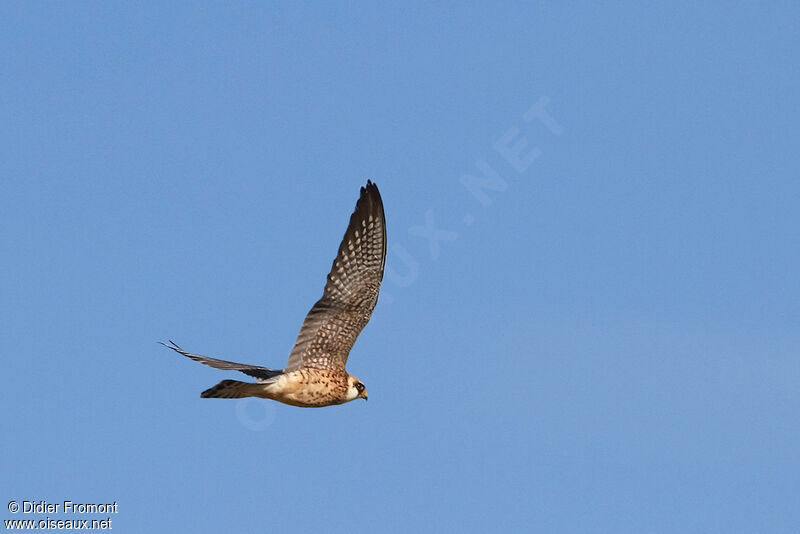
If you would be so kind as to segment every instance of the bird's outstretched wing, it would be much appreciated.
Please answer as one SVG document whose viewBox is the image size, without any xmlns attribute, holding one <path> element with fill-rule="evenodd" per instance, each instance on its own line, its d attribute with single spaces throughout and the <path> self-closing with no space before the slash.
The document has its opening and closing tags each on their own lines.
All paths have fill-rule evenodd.
<svg viewBox="0 0 800 534">
<path fill-rule="evenodd" d="M 268 379 L 282 374 L 282 371 L 269 369 L 264 367 L 222 360 L 217 359 L 190 353 L 182 349 L 171 340 L 167 344 L 161 343 L 163 345 L 193 360 L 218 369 L 239 371 L 253 377 L 260 379 Z"/>
<path fill-rule="evenodd" d="M 361 188 L 360 195 L 326 282 L 322 298 L 313 306 L 305 319 L 289 357 L 285 373 L 301 368 L 336 369 L 344 370 L 348 355 L 359 334 L 367 323 L 376 304 L 384 271 L 386 252 L 386 236 L 384 212 L 381 196 L 376 185 L 368 180 L 366 186 Z"/>
</svg>

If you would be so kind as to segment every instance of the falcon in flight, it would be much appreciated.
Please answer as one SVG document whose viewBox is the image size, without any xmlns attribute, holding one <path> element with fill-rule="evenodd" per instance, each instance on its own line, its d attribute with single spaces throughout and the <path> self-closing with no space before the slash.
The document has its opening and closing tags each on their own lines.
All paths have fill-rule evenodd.
<svg viewBox="0 0 800 534">
<path fill-rule="evenodd" d="M 325 284 L 323 295 L 313 306 L 305 319 L 283 370 L 274 370 L 259 366 L 216 359 L 187 352 L 171 341 L 165 346 L 193 360 L 218 369 L 238 371 L 255 378 L 256 382 L 224 380 L 201 394 L 201 398 L 228 398 L 261 397 L 300 407 L 319 407 L 342 404 L 358 398 L 368 399 L 364 384 L 345 370 L 348 355 L 358 336 L 369 320 L 377 301 L 384 270 L 386 251 L 385 216 L 381 197 L 376 185 L 368 180 L 366 186 L 361 188 L 359 198 Z"/>
</svg>

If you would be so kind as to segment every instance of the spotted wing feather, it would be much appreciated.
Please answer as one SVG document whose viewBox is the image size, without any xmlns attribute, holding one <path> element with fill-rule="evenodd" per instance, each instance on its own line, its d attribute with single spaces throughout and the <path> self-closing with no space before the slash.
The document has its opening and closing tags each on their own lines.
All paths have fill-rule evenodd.
<svg viewBox="0 0 800 534">
<path fill-rule="evenodd" d="M 326 282 L 322 298 L 317 301 L 305 319 L 289 357 L 285 372 L 306 368 L 344 370 L 348 355 L 358 336 L 369 320 L 376 304 L 383 275 L 386 255 L 386 236 L 384 210 L 381 197 L 376 185 L 369 181 L 366 186 L 361 188 L 360 195 Z"/>
</svg>

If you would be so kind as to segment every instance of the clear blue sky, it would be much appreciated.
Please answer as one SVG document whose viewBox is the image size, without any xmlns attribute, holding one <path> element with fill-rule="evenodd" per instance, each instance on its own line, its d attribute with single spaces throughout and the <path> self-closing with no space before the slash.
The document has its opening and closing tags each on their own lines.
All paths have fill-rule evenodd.
<svg viewBox="0 0 800 534">
<path fill-rule="evenodd" d="M 5 509 L 11 499 L 119 503 L 115 532 L 401 532 L 796 533 L 800 527 L 800 163 L 800 41 L 798 4 L 640 3 L 373 5 L 229 3 L 5 2 L 0 7 L 0 355 L 3 363 L 0 428 L 0 519 L 26 518 Z M 358 193 L 368 177 L 379 185 L 387 209 L 389 253 L 381 301 L 350 357 L 348 370 L 366 383 L 371 399 L 313 411 L 268 402 L 199 399 L 200 392 L 223 378 L 243 378 L 192 363 L 155 343 L 168 338 L 197 353 L 281 368 L 307 310 L 318 297 Z"/>
</svg>

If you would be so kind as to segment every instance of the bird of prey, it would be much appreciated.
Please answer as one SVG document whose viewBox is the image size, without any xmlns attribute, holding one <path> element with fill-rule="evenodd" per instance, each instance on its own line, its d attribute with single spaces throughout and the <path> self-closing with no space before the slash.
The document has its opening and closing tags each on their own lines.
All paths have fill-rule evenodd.
<svg viewBox="0 0 800 534">
<path fill-rule="evenodd" d="M 377 301 L 384 270 L 386 251 L 386 237 L 384 211 L 378 187 L 368 179 L 366 186 L 361 188 L 359 198 L 325 284 L 323 295 L 314 305 L 306 316 L 290 354 L 286 368 L 280 370 L 216 359 L 187 352 L 171 341 L 165 346 L 193 360 L 218 369 L 239 371 L 258 380 L 254 382 L 224 380 L 201 394 L 201 398 L 230 398 L 259 397 L 301 407 L 319 407 L 342 404 L 358 398 L 368 399 L 364 384 L 345 370 L 348 355 L 358 336 L 369 320 Z"/>
</svg>

